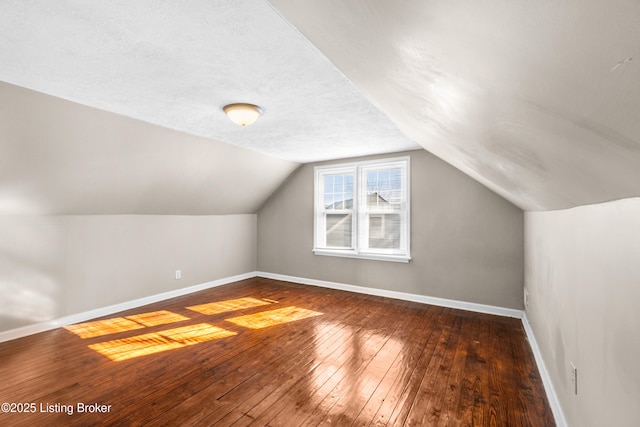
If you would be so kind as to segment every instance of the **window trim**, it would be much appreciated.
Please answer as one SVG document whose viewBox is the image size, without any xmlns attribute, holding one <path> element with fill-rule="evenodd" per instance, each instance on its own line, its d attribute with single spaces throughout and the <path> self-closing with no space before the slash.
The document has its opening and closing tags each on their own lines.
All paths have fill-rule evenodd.
<svg viewBox="0 0 640 427">
<path fill-rule="evenodd" d="M 407 263 L 411 260 L 410 251 L 410 220 L 410 201 L 411 197 L 410 180 L 410 156 L 401 156 L 403 157 L 386 158 L 347 163 L 322 165 L 314 167 L 314 217 L 313 224 L 314 230 L 313 253 L 317 255 L 364 259 Z M 369 169 L 373 166 L 393 166 L 393 163 L 401 163 L 405 171 L 405 177 L 404 184 L 406 188 L 405 208 L 401 213 L 407 218 L 400 236 L 405 243 L 406 249 L 403 253 L 390 254 L 380 250 L 372 249 L 365 250 L 359 249 L 360 239 L 358 232 L 360 217 L 359 207 L 362 195 L 360 189 L 360 184 L 362 179 L 363 169 Z M 318 243 L 322 241 L 319 220 L 319 212 L 324 201 L 324 180 L 320 179 L 328 172 L 331 173 L 352 172 L 354 177 L 353 182 L 352 230 L 352 248 L 335 248 L 319 247 Z"/>
</svg>

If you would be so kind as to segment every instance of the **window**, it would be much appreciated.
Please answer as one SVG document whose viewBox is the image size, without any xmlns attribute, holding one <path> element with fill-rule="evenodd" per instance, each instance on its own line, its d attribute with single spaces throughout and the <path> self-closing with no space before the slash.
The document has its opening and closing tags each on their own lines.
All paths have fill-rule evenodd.
<svg viewBox="0 0 640 427">
<path fill-rule="evenodd" d="M 410 261 L 409 246 L 409 157 L 370 161 L 341 165 L 319 166 L 315 168 L 315 212 L 314 253 L 318 255 L 342 256 L 406 262 Z"/>
</svg>

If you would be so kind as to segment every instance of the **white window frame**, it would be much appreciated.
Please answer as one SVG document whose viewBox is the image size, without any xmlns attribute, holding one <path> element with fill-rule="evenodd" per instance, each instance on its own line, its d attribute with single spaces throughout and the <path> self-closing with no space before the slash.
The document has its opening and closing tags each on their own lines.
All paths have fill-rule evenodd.
<svg viewBox="0 0 640 427">
<path fill-rule="evenodd" d="M 350 163 L 316 166 L 314 170 L 314 242 L 313 253 L 317 255 L 346 257 L 401 262 L 410 262 L 410 156 L 400 157 Z M 351 248 L 342 248 L 326 247 L 326 233 L 325 216 L 328 211 L 324 207 L 324 175 L 353 174 L 353 204 L 352 209 L 338 210 L 330 210 L 334 214 L 352 213 L 352 225 Z M 366 206 L 367 197 L 366 180 L 366 173 L 372 170 L 394 168 L 399 168 L 403 171 L 402 185 L 403 200 L 400 210 L 386 211 L 367 211 Z M 368 218 L 367 213 L 381 214 L 395 213 L 401 215 L 400 249 L 385 249 L 367 248 L 368 231 L 367 224 Z"/>
</svg>

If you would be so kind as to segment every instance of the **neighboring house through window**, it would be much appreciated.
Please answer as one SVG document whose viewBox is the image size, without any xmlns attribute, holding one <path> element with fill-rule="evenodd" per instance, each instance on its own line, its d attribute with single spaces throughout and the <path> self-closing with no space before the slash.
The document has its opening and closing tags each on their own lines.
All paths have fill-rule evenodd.
<svg viewBox="0 0 640 427">
<path fill-rule="evenodd" d="M 409 157 L 396 158 L 336 165 L 319 166 L 315 167 L 315 216 L 314 253 L 320 255 L 341 256 L 407 262 L 410 260 L 409 245 L 410 230 L 409 209 Z"/>
</svg>

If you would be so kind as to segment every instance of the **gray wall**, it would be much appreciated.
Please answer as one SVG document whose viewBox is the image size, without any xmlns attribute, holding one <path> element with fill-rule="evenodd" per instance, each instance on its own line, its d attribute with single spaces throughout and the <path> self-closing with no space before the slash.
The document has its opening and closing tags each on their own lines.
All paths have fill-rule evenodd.
<svg viewBox="0 0 640 427">
<path fill-rule="evenodd" d="M 640 425 L 640 366 L 637 361 L 640 348 L 640 199 L 636 198 L 560 211 L 540 212 L 526 212 L 525 217 L 525 251 L 526 255 L 525 282 L 530 301 L 527 315 L 569 425 L 583 427 L 598 426 L 635 427 Z M 570 361 L 578 367 L 578 394 L 574 395 L 570 377 Z"/>
<path fill-rule="evenodd" d="M 425 150 L 362 158 L 366 159 L 411 155 L 411 250 L 412 260 L 409 264 L 313 255 L 313 218 L 314 164 L 302 165 L 267 201 L 258 213 L 258 270 L 267 272 L 479 303 L 512 308 L 522 308 L 523 274 L 523 211 L 426 151 Z"/>
<path fill-rule="evenodd" d="M 0 82 L 0 332 L 64 316 L 256 270 L 256 212 L 268 197 L 298 165 L 237 146 L 186 134 Z M 174 280 L 174 269 L 182 269 L 183 280 Z"/>
<path fill-rule="evenodd" d="M 0 216 L 0 332 L 135 299 L 256 270 L 256 214 L 220 216 L 155 216 L 151 215 L 69 216 Z M 182 280 L 175 280 L 175 269 L 182 269 Z"/>
</svg>

